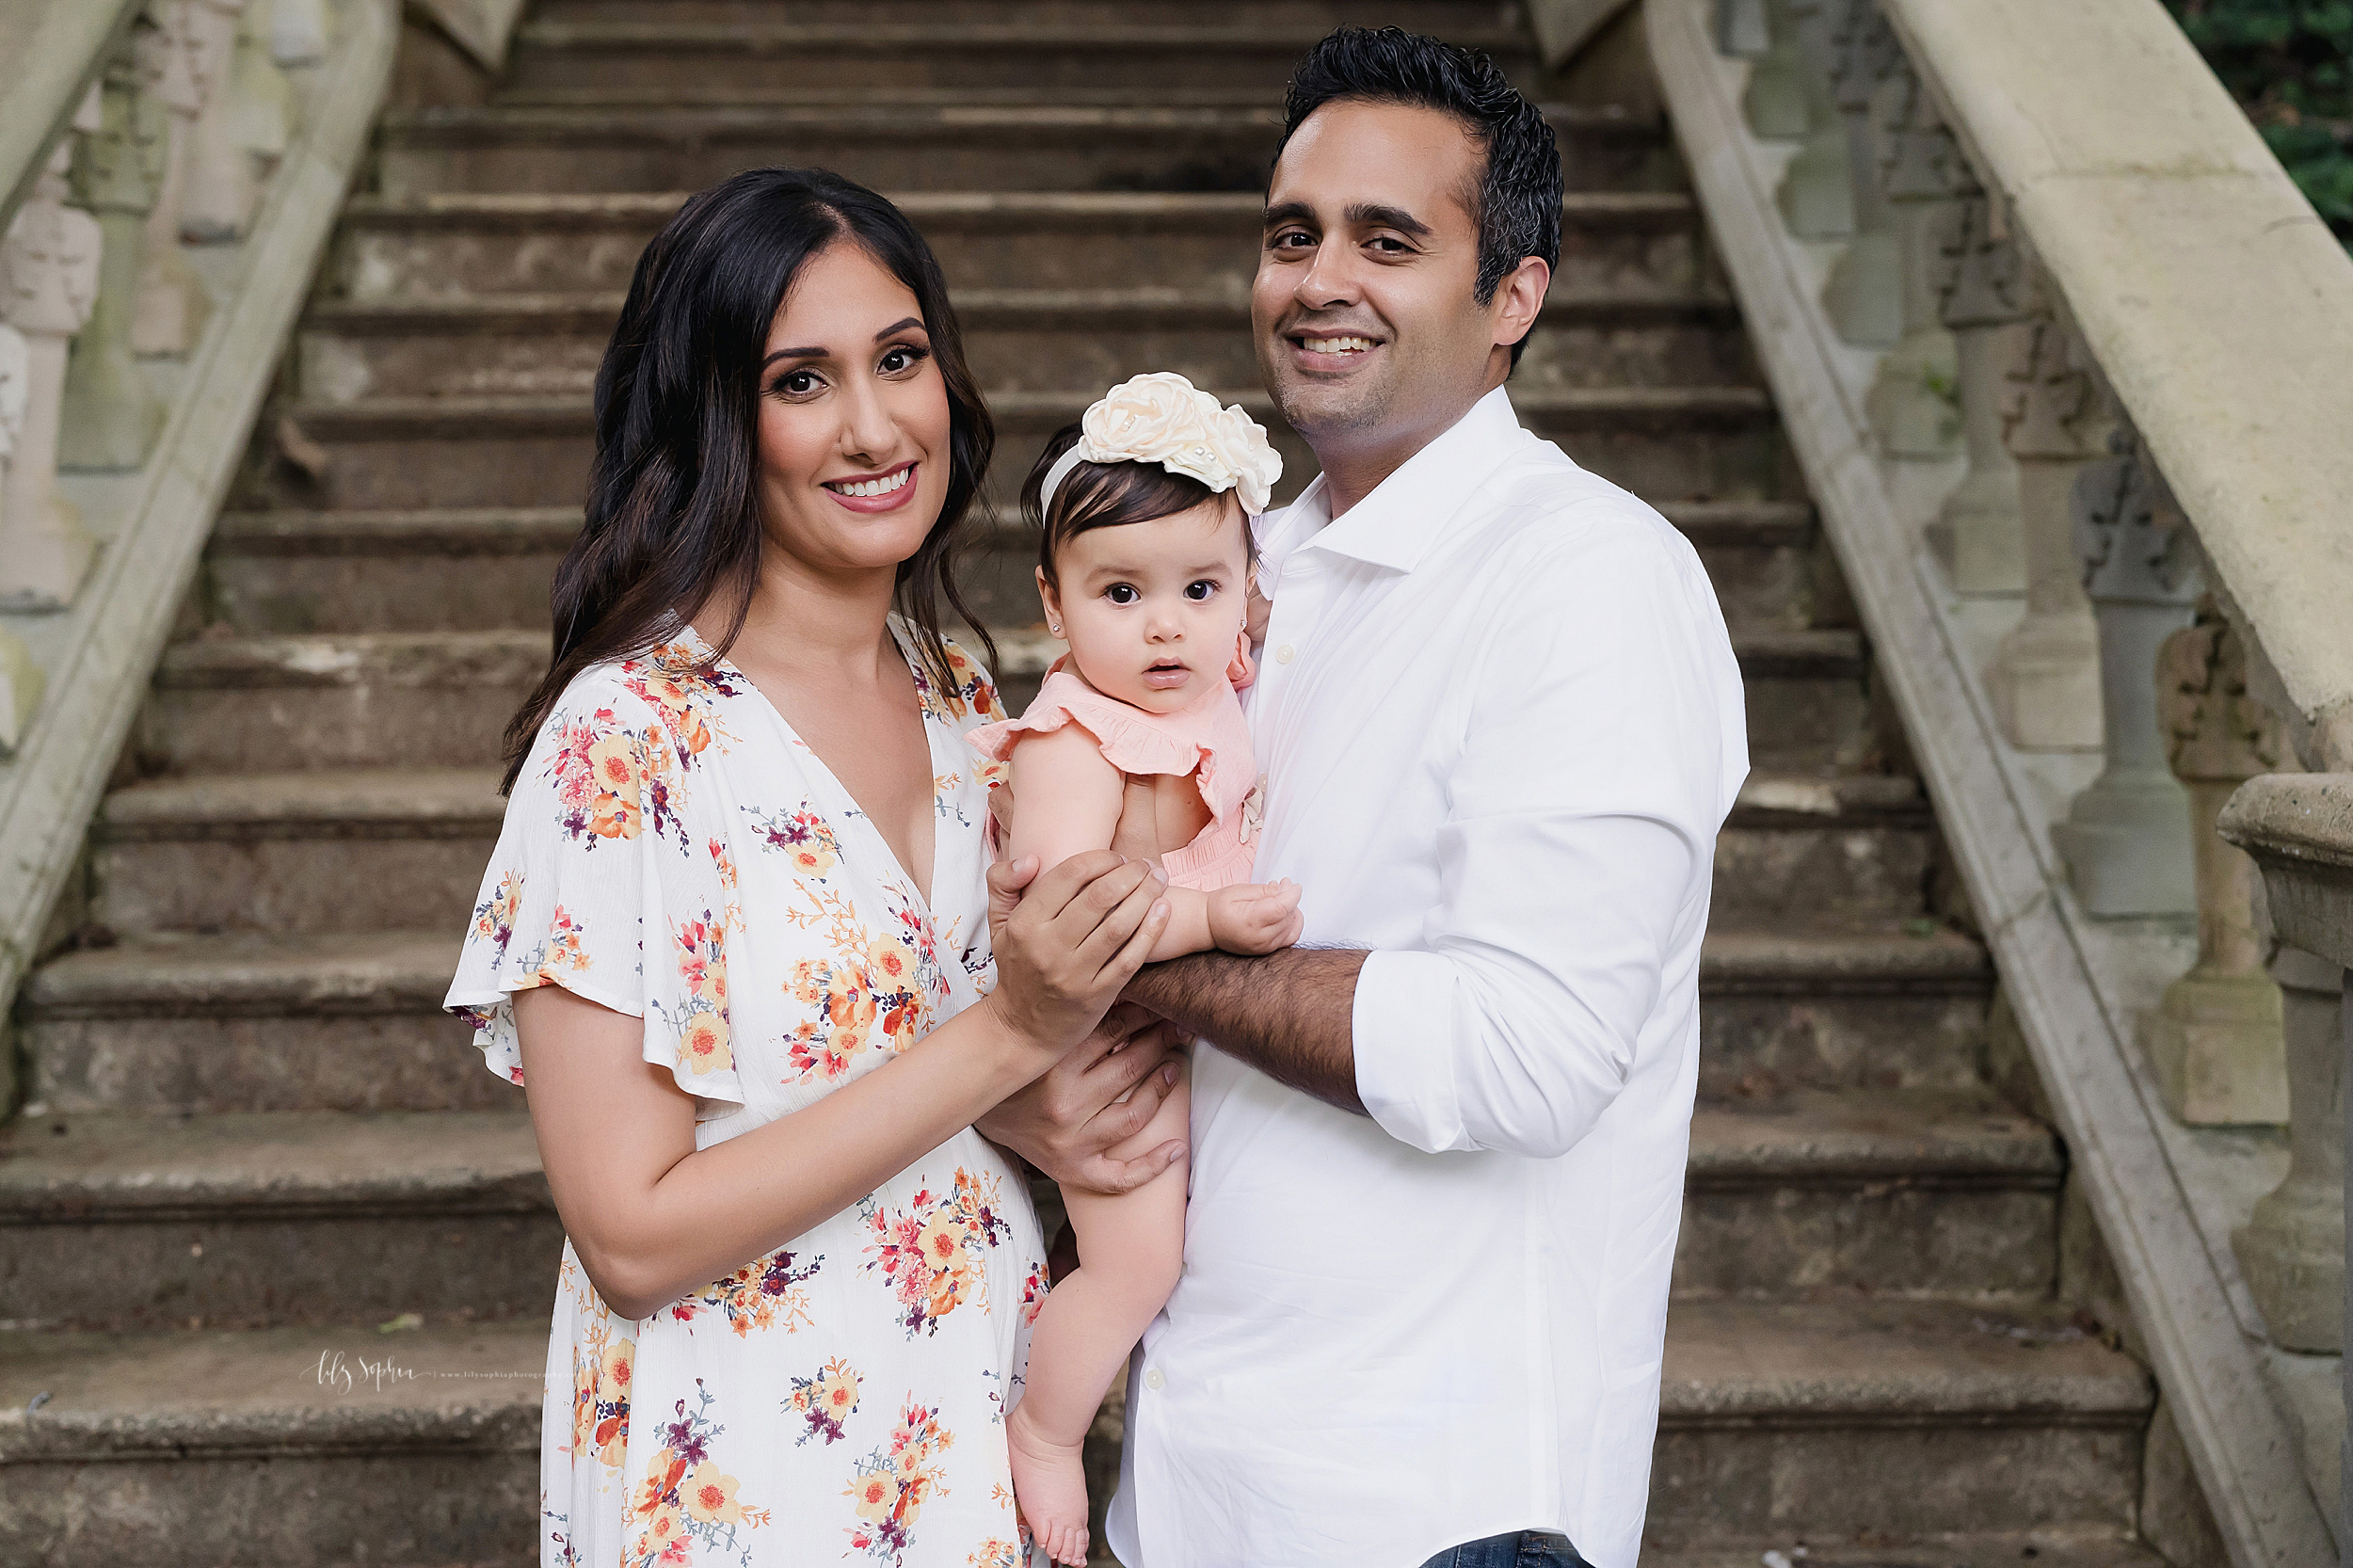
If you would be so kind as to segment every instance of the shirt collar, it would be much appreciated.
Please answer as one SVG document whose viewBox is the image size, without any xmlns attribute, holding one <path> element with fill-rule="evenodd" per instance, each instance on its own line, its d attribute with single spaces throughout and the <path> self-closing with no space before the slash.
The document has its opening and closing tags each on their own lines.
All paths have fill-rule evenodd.
<svg viewBox="0 0 2353 1568">
<path fill-rule="evenodd" d="M 1537 439 L 1521 427 L 1504 387 L 1489 392 L 1452 426 L 1424 446 L 1337 520 L 1330 520 L 1326 481 L 1320 473 L 1287 511 L 1282 533 L 1299 540 L 1297 548 L 1318 548 L 1396 571 L 1411 572 L 1443 526 L 1483 480 L 1518 448 Z"/>
</svg>

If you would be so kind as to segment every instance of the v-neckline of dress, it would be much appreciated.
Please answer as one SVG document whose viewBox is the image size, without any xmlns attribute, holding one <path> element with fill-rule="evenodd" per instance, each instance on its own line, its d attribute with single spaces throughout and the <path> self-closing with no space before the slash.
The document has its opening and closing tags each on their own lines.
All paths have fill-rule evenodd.
<svg viewBox="0 0 2353 1568">
<path fill-rule="evenodd" d="M 854 823 L 870 838 L 885 863 L 895 871 L 926 924 L 937 930 L 929 894 L 937 892 L 942 845 L 936 807 L 938 760 L 933 707 L 923 700 L 925 676 L 916 665 L 894 615 L 886 626 L 914 679 L 927 755 L 932 765 L 925 787 L 934 802 L 934 830 L 929 876 L 920 885 L 887 838 L 819 753 L 802 736 L 757 682 L 697 632 L 693 632 L 716 668 L 727 670 L 761 702 L 791 744 L 809 762 L 815 776 L 833 797 L 827 813 Z"/>
</svg>

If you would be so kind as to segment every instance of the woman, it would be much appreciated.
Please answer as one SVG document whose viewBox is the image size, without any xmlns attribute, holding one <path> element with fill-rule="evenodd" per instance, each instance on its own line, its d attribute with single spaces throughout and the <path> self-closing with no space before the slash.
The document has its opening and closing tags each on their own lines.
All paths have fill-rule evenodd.
<svg viewBox="0 0 2353 1568">
<path fill-rule="evenodd" d="M 938 630 L 955 530 L 974 502 L 992 441 L 933 256 L 901 214 L 873 193 L 824 173 L 772 169 L 740 175 L 690 200 L 643 256 L 596 387 L 598 448 L 584 531 L 556 576 L 554 666 L 508 730 L 508 810 L 447 1005 L 472 1019 L 488 1064 L 524 1085 L 552 1192 L 567 1231 L 551 1350 L 542 1464 L 543 1562 L 766 1564 L 867 1558 L 901 1566 L 1016 1562 L 1019 1545 L 1002 1428 L 1046 1282 L 1038 1226 L 1016 1167 L 970 1125 L 1085 1040 L 1165 926 L 1166 905 L 1143 863 L 1084 856 L 1038 879 L 1016 909 L 989 909 L 983 873 L 986 789 L 963 731 L 1002 715 L 987 676 Z"/>
</svg>

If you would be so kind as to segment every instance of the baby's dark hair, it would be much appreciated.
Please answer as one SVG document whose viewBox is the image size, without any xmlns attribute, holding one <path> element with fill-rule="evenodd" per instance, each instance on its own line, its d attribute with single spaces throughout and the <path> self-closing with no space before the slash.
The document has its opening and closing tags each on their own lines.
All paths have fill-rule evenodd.
<svg viewBox="0 0 2353 1568">
<path fill-rule="evenodd" d="M 1039 504 L 1045 477 L 1057 460 L 1080 440 L 1082 426 L 1074 421 L 1051 436 L 1024 483 L 1018 501 L 1023 518 L 1040 531 L 1039 566 L 1048 583 L 1060 585 L 1054 556 L 1073 537 L 1087 531 L 1150 520 L 1192 509 L 1220 494 L 1197 478 L 1167 471 L 1161 464 L 1127 461 L 1101 464 L 1081 460 L 1057 487 L 1050 514 Z M 1244 518 L 1245 564 L 1255 568 L 1257 556 L 1254 534 Z"/>
</svg>

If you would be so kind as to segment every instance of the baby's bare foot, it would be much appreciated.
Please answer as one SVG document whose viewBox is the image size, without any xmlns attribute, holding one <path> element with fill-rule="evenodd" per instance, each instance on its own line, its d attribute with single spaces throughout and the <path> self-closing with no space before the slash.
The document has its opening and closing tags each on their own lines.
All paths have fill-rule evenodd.
<svg viewBox="0 0 2353 1568">
<path fill-rule="evenodd" d="M 1088 1502 L 1081 1456 L 1082 1442 L 1057 1444 L 1037 1432 L 1018 1405 L 1007 1420 L 1008 1443 L 1016 1503 L 1038 1546 L 1055 1562 L 1083 1568 L 1089 1559 Z"/>
</svg>

